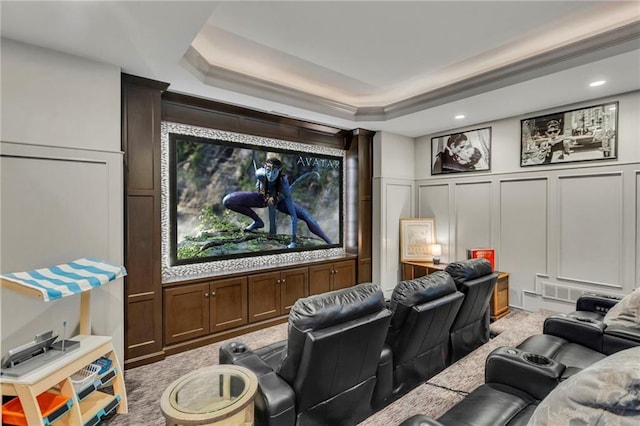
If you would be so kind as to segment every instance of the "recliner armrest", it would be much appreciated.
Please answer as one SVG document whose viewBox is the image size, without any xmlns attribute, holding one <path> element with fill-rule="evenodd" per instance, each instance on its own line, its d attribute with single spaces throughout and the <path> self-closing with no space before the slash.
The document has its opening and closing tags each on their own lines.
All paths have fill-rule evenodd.
<svg viewBox="0 0 640 426">
<path fill-rule="evenodd" d="M 250 369 L 258 378 L 258 389 L 255 399 L 255 405 L 256 423 L 272 426 L 287 426 L 295 424 L 296 413 L 295 408 L 295 393 L 289 384 L 285 381 L 261 358 L 243 344 L 239 342 L 234 342 L 223 345 L 219 350 L 220 362 L 241 366 Z"/>
<path fill-rule="evenodd" d="M 544 356 L 531 353 L 512 347 L 500 347 L 491 352 L 486 360 L 485 371 L 485 383 L 497 383 L 509 386 L 525 392 L 535 398 L 541 400 L 556 387 L 566 366 L 563 364 Z"/>
<path fill-rule="evenodd" d="M 620 301 L 621 297 L 591 293 L 587 293 L 579 297 L 576 303 L 576 311 L 582 311 L 597 312 L 603 314 L 607 314 L 608 310 Z"/>
<path fill-rule="evenodd" d="M 579 311 L 566 314 L 555 314 L 550 316 L 545 319 L 543 327 L 543 333 L 560 337 L 569 341 L 589 348 L 602 353 L 603 343 L 603 335 L 606 325 L 603 321 L 603 317 L 600 314 L 588 311 Z"/>
<path fill-rule="evenodd" d="M 603 338 L 603 353 L 609 355 L 631 347 L 640 346 L 640 329 L 619 325 L 609 325 L 605 330 Z"/>
<path fill-rule="evenodd" d="M 403 421 L 399 426 L 445 426 L 437 420 L 425 415 L 419 414 L 411 417 Z"/>
</svg>

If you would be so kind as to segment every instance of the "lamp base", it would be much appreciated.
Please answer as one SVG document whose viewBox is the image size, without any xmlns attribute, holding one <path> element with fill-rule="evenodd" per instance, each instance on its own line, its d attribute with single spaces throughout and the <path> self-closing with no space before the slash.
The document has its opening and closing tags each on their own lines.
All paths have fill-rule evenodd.
<svg viewBox="0 0 640 426">
<path fill-rule="evenodd" d="M 436 265 L 440 264 L 440 258 L 438 257 L 433 257 L 433 264 Z"/>
</svg>

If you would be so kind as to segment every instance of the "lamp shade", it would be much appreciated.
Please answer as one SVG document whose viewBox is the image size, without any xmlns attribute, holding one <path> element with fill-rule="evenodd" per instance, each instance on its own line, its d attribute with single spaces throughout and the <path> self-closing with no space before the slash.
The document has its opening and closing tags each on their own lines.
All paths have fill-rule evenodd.
<svg viewBox="0 0 640 426">
<path fill-rule="evenodd" d="M 442 248 L 440 244 L 432 244 L 431 247 L 431 254 L 434 256 L 441 256 L 442 252 Z"/>
</svg>

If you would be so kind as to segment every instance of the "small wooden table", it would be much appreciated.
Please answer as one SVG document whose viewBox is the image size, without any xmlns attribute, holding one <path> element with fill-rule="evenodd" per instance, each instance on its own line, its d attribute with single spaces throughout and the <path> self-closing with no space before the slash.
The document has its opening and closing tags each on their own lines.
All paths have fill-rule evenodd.
<svg viewBox="0 0 640 426">
<path fill-rule="evenodd" d="M 410 261 L 402 263 L 402 280 L 408 280 L 413 279 L 439 271 L 444 271 L 447 265 L 446 263 L 435 264 L 431 261 Z"/>
<path fill-rule="evenodd" d="M 509 314 L 509 273 L 502 272 L 498 272 L 498 278 L 490 302 L 490 317 L 491 321 L 497 320 Z M 439 271 L 443 271 L 447 265 L 446 263 L 435 264 L 430 261 L 411 261 L 409 262 L 402 262 L 402 280 L 408 280 L 413 279 Z"/>
<path fill-rule="evenodd" d="M 174 381 L 163 393 L 160 403 L 163 414 L 167 420 L 167 425 L 253 425 L 254 417 L 254 397 L 257 390 L 257 378 L 253 372 L 244 367 L 232 365 L 222 364 L 196 370 Z"/>
</svg>

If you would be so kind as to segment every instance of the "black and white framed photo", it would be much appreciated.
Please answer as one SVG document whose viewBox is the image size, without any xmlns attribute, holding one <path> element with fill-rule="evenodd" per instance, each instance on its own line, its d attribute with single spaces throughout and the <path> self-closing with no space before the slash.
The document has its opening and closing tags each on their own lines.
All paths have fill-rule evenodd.
<svg viewBox="0 0 640 426">
<path fill-rule="evenodd" d="M 617 133 L 618 101 L 604 104 L 528 118 L 521 120 L 521 167 L 528 166 L 575 162 L 597 160 L 607 160 L 617 158 Z"/>
<path fill-rule="evenodd" d="M 431 139 L 432 159 L 431 175 L 435 175 L 451 173 L 481 171 L 490 171 L 491 141 L 491 127 L 473 130 L 436 137 Z"/>
</svg>

